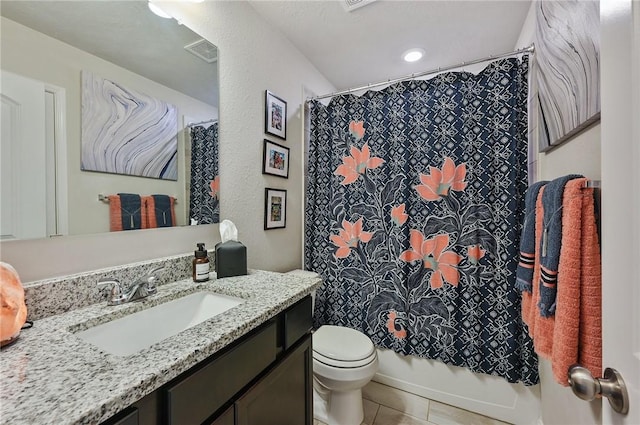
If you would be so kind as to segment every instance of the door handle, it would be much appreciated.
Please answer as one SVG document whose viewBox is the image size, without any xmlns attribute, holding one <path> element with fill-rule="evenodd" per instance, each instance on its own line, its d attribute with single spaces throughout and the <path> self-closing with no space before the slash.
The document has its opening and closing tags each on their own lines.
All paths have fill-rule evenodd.
<svg viewBox="0 0 640 425">
<path fill-rule="evenodd" d="M 629 398 L 625 383 L 620 373 L 611 367 L 605 369 L 603 378 L 594 378 L 589 370 L 577 364 L 571 366 L 568 371 L 568 377 L 569 383 L 575 395 L 583 400 L 590 401 L 598 397 L 606 397 L 614 411 L 624 415 L 628 413 L 629 407 Z"/>
</svg>

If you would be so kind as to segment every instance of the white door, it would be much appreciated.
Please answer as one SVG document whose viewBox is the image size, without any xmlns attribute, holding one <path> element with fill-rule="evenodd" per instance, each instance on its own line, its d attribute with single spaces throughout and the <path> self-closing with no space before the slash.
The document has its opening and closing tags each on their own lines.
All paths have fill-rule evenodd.
<svg viewBox="0 0 640 425">
<path fill-rule="evenodd" d="M 601 17 L 602 113 L 601 117 L 602 175 L 603 343 L 603 367 L 611 367 L 620 372 L 626 384 L 630 400 L 629 412 L 625 417 L 613 411 L 607 401 L 602 402 L 602 424 L 640 425 L 640 70 L 640 2 L 629 0 L 603 0 L 600 5 Z"/>
<path fill-rule="evenodd" d="M 8 72 L 2 71 L 0 75 L 1 123 L 0 156 L 1 160 L 0 239 L 13 239 L 42 238 L 47 236 L 45 161 L 45 88 L 43 83 Z"/>
</svg>

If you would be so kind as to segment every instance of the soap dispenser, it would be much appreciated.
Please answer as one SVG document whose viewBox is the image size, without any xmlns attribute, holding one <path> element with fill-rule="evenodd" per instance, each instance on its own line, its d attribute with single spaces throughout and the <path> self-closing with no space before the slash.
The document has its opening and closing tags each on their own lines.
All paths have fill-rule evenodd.
<svg viewBox="0 0 640 425">
<path fill-rule="evenodd" d="M 194 252 L 195 256 L 193 260 L 193 282 L 203 282 L 209 280 L 209 260 L 207 256 L 207 252 L 205 249 L 205 243 L 198 243 L 197 246 L 198 249 Z"/>
</svg>

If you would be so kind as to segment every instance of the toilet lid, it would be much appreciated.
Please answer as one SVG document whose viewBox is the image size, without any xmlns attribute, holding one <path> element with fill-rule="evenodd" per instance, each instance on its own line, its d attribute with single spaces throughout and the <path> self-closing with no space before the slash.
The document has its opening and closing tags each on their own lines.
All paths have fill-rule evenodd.
<svg viewBox="0 0 640 425">
<path fill-rule="evenodd" d="M 329 325 L 323 325 L 313 333 L 313 351 L 319 354 L 326 359 L 331 359 L 340 362 L 356 362 L 371 357 L 375 351 L 373 343 L 367 336 L 360 332 L 349 328 Z"/>
</svg>

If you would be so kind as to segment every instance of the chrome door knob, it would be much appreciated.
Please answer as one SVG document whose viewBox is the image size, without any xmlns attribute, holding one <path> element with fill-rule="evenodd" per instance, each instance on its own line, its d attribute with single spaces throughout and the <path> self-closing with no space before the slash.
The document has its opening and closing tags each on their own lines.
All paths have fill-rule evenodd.
<svg viewBox="0 0 640 425">
<path fill-rule="evenodd" d="M 625 383 L 621 376 L 615 369 L 609 368 L 605 369 L 603 378 L 594 378 L 589 370 L 579 365 L 574 365 L 569 368 L 568 376 L 569 383 L 575 395 L 584 400 L 590 401 L 598 397 L 607 397 L 614 411 L 623 414 L 628 413 L 629 407 L 629 398 Z"/>
</svg>

